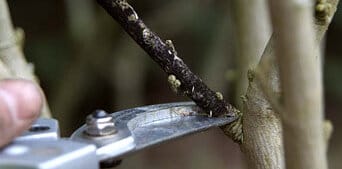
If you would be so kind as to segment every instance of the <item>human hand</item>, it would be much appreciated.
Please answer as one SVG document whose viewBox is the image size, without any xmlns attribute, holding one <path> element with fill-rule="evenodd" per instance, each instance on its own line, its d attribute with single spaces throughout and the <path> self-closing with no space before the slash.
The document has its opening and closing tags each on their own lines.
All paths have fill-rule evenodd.
<svg viewBox="0 0 342 169">
<path fill-rule="evenodd" d="M 27 80 L 1 80 L 0 83 L 0 147 L 1 147 L 7 144 L 13 139 L 20 134 L 25 130 L 29 128 L 31 123 L 39 116 L 42 105 L 43 97 L 40 89 L 36 85 L 31 82 Z"/>
</svg>

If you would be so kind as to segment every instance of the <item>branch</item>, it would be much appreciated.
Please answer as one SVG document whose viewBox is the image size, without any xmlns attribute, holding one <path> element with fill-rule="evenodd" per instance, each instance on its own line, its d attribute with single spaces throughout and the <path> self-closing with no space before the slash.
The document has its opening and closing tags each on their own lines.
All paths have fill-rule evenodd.
<svg viewBox="0 0 342 169">
<path fill-rule="evenodd" d="M 235 102 L 238 108 L 242 108 L 241 96 L 243 96 L 246 92 L 248 85 L 247 71 L 250 69 L 255 68 L 258 63 L 268 41 L 271 35 L 271 28 L 269 16 L 267 6 L 267 0 L 232 0 L 232 7 L 235 24 L 236 40 L 236 45 L 237 49 L 236 52 L 237 76 L 236 87 Z"/>
<path fill-rule="evenodd" d="M 247 97 L 243 96 L 246 92 L 247 89 L 250 90 L 248 87 L 249 85 L 247 75 L 248 70 L 253 68 L 257 65 L 261 55 L 269 37 L 270 33 L 270 27 L 268 14 L 267 9 L 266 0 L 257 0 L 253 1 L 243 0 L 234 0 L 233 2 L 237 37 L 236 35 L 237 43 L 237 73 L 238 75 L 236 89 L 236 98 L 235 102 L 237 103 L 239 109 L 243 109 L 242 114 L 239 114 L 238 120 L 229 125 L 221 127 L 225 134 L 231 138 L 236 142 L 242 144 L 244 139 L 243 134 L 243 121 L 249 123 L 246 119 L 250 119 L 251 124 L 260 119 L 254 119 L 255 117 L 253 111 L 246 110 Z M 255 127 L 251 125 L 251 131 L 256 131 Z M 251 163 L 256 160 L 252 159 L 250 166 L 257 166 Z M 244 127 L 244 128 L 248 128 L 248 123 Z M 247 157 L 251 156 L 247 153 L 245 153 Z M 246 158 L 249 160 L 250 158 Z"/>
<path fill-rule="evenodd" d="M 22 78 L 30 80 L 38 84 L 38 81 L 34 74 L 33 69 L 33 65 L 26 61 L 22 50 L 22 46 L 24 37 L 24 33 L 22 29 L 14 29 L 12 23 L 9 12 L 8 7 L 6 0 L 0 0 L 0 59 L 3 64 L 0 67 L 4 66 L 8 69 L 6 78 Z M 45 117 L 50 117 L 51 115 L 50 110 L 46 101 L 45 96 L 41 115 Z"/>
<path fill-rule="evenodd" d="M 275 38 L 273 34 L 269 41 L 262 57 L 259 64 L 255 70 L 255 78 L 260 84 L 260 88 L 269 102 L 271 103 L 272 107 L 277 112 L 282 112 L 283 108 L 280 102 L 280 94 L 281 90 L 279 84 L 279 73 L 277 61 L 275 57 L 275 46 L 274 44 Z M 317 0 L 315 7 L 315 16 L 314 23 L 315 37 L 316 45 L 320 45 L 323 38 L 336 11 L 339 0 Z"/>
<path fill-rule="evenodd" d="M 162 41 L 157 35 L 150 30 L 138 16 L 132 7 L 124 0 L 96 0 L 125 30 L 150 56 L 168 75 L 168 80 L 171 84 L 171 88 L 178 93 L 185 95 L 192 99 L 195 103 L 209 114 L 209 116 L 220 116 L 224 115 L 229 116 L 236 116 L 238 110 L 224 100 L 221 94 L 213 91 L 208 88 L 199 77 L 194 74 L 183 61 L 179 58 L 171 40 Z"/>
<path fill-rule="evenodd" d="M 0 62 L 0 79 L 4 79 L 12 77 L 11 76 L 11 74 L 5 64 L 1 61 Z M 1 46 L 0 49 L 1 51 Z"/>
<path fill-rule="evenodd" d="M 320 40 L 326 29 L 317 29 L 318 28 L 326 28 L 330 20 L 332 15 L 326 15 L 335 11 L 331 8 L 335 0 L 331 4 L 327 1 L 318 0 L 315 8 L 317 21 L 315 26 L 313 25 L 312 14 L 312 1 L 290 0 L 284 1 L 270 0 L 272 18 L 275 34 L 275 47 L 278 61 L 281 84 L 283 92 L 284 104 L 284 111 L 280 112 L 281 116 L 284 140 L 286 167 L 290 169 L 299 169 L 303 168 L 320 169 L 327 169 L 326 150 L 325 152 L 326 144 L 323 138 L 323 105 L 321 67 L 319 52 L 319 48 Z M 314 28 L 316 28 L 316 37 Z"/>
<path fill-rule="evenodd" d="M 280 90 L 278 68 L 276 62 L 268 62 L 264 64 L 266 59 L 271 58 L 275 58 L 273 41 L 274 37 L 273 35 L 267 44 L 267 45 L 262 55 L 261 60 L 256 67 L 248 72 L 249 85 L 245 96 L 243 116 L 243 136 L 244 140 L 241 146 L 241 148 L 245 155 L 249 167 L 255 169 L 284 169 L 283 145 L 282 142 L 282 131 L 280 119 L 277 111 L 269 100 L 265 91 L 269 91 L 275 97 L 280 94 Z M 259 69 L 263 69 L 262 79 L 258 78 Z M 263 90 L 264 84 L 267 84 L 268 89 Z"/>
<path fill-rule="evenodd" d="M 257 67 L 249 73 L 249 85 L 245 99 L 243 115 L 243 141 L 241 148 L 245 155 L 248 163 L 248 166 L 255 169 L 285 169 L 285 160 L 283 154 L 282 132 L 282 128 L 279 114 L 283 108 L 280 101 L 280 97 L 281 93 L 278 66 L 275 56 L 275 36 L 273 35 L 266 48 Z M 338 0 L 328 0 L 324 5 L 330 9 L 328 10 L 324 9 L 325 13 L 322 17 L 315 17 L 315 26 L 316 43 L 319 44 L 326 31 L 335 12 Z M 327 125 L 326 130 L 327 141 L 331 130 L 331 126 Z M 321 3 L 317 3 L 316 7 Z"/>
</svg>

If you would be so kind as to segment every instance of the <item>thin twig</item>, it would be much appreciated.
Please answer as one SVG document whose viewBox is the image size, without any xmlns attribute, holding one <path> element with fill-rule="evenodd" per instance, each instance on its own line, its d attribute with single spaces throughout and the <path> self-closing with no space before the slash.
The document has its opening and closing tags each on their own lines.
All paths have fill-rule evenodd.
<svg viewBox="0 0 342 169">
<path fill-rule="evenodd" d="M 186 95 L 193 100 L 196 104 L 207 112 L 211 116 L 220 116 L 224 115 L 229 116 L 235 116 L 238 110 L 224 100 L 221 94 L 213 91 L 208 88 L 199 77 L 194 74 L 182 60 L 182 59 L 177 56 L 177 53 L 171 41 L 171 40 L 162 41 L 157 35 L 150 30 L 138 16 L 134 9 L 124 0 L 96 0 L 125 30 L 148 54 L 154 61 L 158 63 L 165 72 L 169 75 L 168 79 L 172 87 L 177 93 Z"/>
</svg>

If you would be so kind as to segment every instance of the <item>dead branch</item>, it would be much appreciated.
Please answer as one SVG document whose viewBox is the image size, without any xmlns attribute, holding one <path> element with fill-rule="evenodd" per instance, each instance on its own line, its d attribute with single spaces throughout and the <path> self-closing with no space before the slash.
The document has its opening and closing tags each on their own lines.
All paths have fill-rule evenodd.
<svg viewBox="0 0 342 169">
<path fill-rule="evenodd" d="M 208 88 L 200 78 L 191 71 L 181 58 L 179 58 L 171 40 L 162 41 L 157 35 L 150 30 L 138 16 L 134 9 L 124 0 L 96 0 L 125 30 L 150 56 L 168 75 L 168 80 L 171 84 L 171 88 L 178 93 L 186 95 L 194 101 L 198 106 L 202 108 L 211 116 L 220 116 L 224 115 L 229 116 L 236 116 L 238 110 L 224 100 L 222 94 L 215 92 Z"/>
</svg>

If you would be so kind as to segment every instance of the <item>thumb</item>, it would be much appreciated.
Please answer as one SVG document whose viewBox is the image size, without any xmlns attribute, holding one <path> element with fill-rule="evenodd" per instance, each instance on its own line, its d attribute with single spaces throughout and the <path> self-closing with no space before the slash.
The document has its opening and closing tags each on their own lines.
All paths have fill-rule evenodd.
<svg viewBox="0 0 342 169">
<path fill-rule="evenodd" d="M 29 81 L 25 80 L 2 80 L 0 83 L 0 136 L 0 147 L 8 143 L 15 137 L 21 134 L 24 130 L 28 129 L 30 125 L 39 115 L 42 104 L 42 94 L 40 90 L 36 85 Z"/>
</svg>

